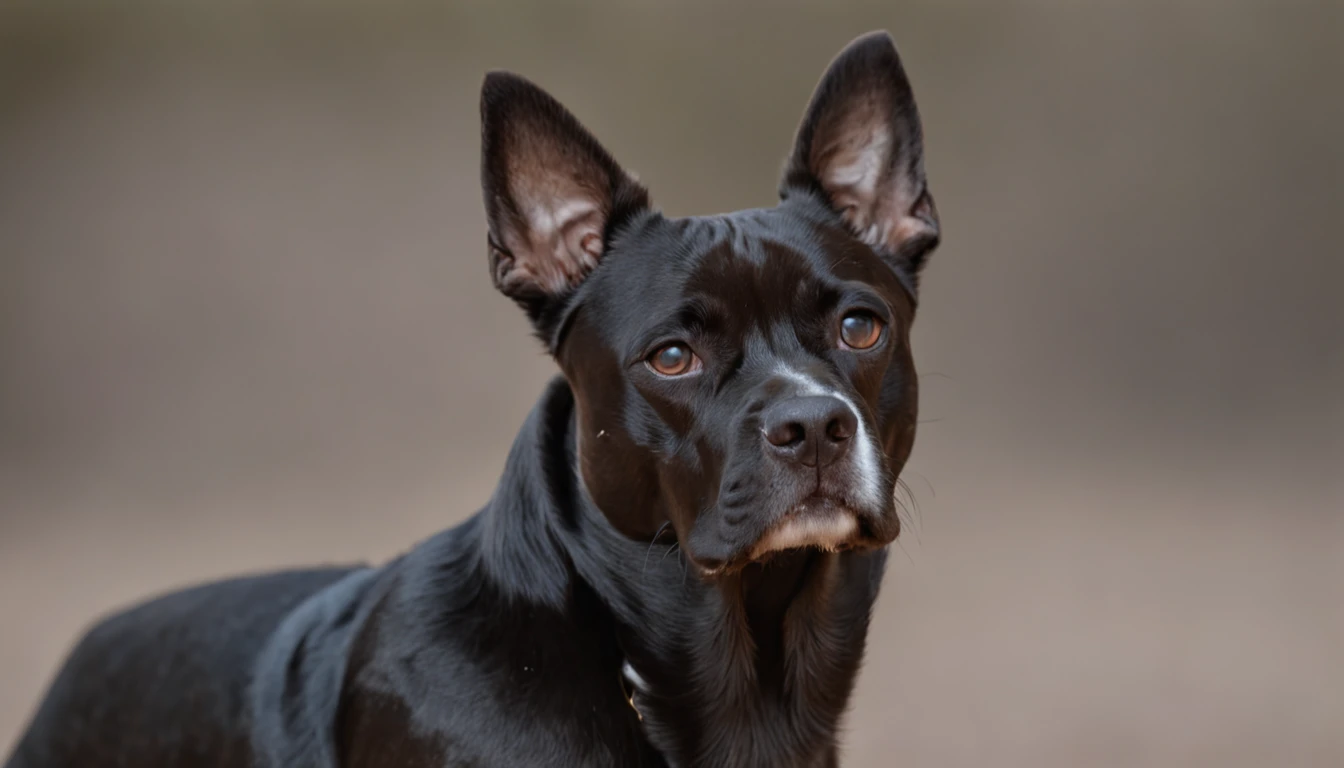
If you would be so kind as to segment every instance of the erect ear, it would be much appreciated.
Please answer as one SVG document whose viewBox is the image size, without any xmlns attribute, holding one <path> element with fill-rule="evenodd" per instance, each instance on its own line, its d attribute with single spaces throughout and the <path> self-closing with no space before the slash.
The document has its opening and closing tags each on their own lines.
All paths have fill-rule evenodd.
<svg viewBox="0 0 1344 768">
<path fill-rule="evenodd" d="M 581 283 L 603 256 L 610 233 L 624 219 L 648 206 L 647 194 L 560 103 L 536 85 L 512 73 L 492 72 L 486 76 L 481 93 L 482 141 L 482 185 L 489 226 L 489 263 L 496 287 L 525 308 L 540 331 L 547 310 Z"/>
<path fill-rule="evenodd" d="M 798 188 L 819 192 L 848 225 L 853 234 L 914 278 L 939 240 L 938 216 L 925 179 L 921 124 L 911 88 L 890 34 L 874 31 L 851 42 L 829 66 L 815 92 L 798 131 L 780 190 L 782 198 Z"/>
</svg>

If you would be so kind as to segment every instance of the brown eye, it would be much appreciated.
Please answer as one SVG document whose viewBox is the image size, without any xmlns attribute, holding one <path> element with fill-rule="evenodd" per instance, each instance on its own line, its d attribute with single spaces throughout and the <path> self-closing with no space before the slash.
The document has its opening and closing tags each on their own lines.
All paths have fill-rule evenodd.
<svg viewBox="0 0 1344 768">
<path fill-rule="evenodd" d="M 863 350 L 873 347 L 881 338 L 882 323 L 876 316 L 869 312 L 863 311 L 854 311 L 845 315 L 841 321 L 840 337 L 844 345 L 852 349 Z"/>
<path fill-rule="evenodd" d="M 699 360 L 686 345 L 679 343 L 673 343 L 664 346 L 655 351 L 648 359 L 647 363 L 655 372 L 664 376 L 680 376 L 691 372 L 699 366 Z"/>
</svg>

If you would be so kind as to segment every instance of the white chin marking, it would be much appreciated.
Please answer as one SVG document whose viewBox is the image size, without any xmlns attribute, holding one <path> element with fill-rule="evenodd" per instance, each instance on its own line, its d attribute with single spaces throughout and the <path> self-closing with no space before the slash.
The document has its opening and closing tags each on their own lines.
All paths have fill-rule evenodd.
<svg viewBox="0 0 1344 768">
<path fill-rule="evenodd" d="M 857 518 L 847 509 L 837 509 L 826 514 L 802 514 L 789 517 L 769 532 L 756 547 L 756 554 L 810 547 L 833 550 L 853 537 L 858 528 Z"/>
</svg>

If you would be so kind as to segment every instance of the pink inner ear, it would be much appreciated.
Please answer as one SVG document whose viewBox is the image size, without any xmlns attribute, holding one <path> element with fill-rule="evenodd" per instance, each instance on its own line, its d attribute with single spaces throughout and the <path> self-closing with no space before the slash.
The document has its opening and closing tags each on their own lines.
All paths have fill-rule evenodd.
<svg viewBox="0 0 1344 768">
<path fill-rule="evenodd" d="M 540 163 L 522 167 L 512 179 L 512 193 L 522 220 L 503 233 L 504 245 L 513 255 L 513 264 L 507 278 L 507 282 L 528 282 L 547 293 L 563 293 L 582 281 L 602 257 L 602 235 L 607 213 L 599 198 L 578 180 L 579 169 L 556 168 Z"/>
<path fill-rule="evenodd" d="M 880 123 L 859 126 L 840 135 L 828 146 L 818 146 L 820 151 L 814 154 L 814 166 L 821 184 L 830 196 L 833 205 L 843 213 L 849 223 L 858 231 L 868 228 L 876 209 L 889 164 L 891 137 L 890 130 Z"/>
<path fill-rule="evenodd" d="M 814 142 L 810 160 L 813 172 L 835 207 L 859 238 L 870 246 L 895 253 L 904 241 L 928 230 L 927 224 L 912 214 L 920 191 L 914 188 L 914 181 L 899 173 L 900 159 L 895 156 L 899 149 L 888 121 L 889 109 L 879 98 L 866 99 L 819 132 Z"/>
<path fill-rule="evenodd" d="M 505 245 L 515 257 L 509 281 L 527 281 L 548 293 L 561 293 L 578 284 L 597 264 L 602 254 L 602 233 L 606 214 L 594 199 L 583 194 L 576 187 L 565 190 L 551 190 L 556 194 L 549 196 L 542 190 L 517 190 L 516 198 L 522 206 L 523 232 L 508 232 Z"/>
<path fill-rule="evenodd" d="M 553 127 L 524 119 L 511 126 L 507 156 L 507 185 L 516 215 L 503 222 L 498 233 L 514 259 L 504 279 L 506 284 L 525 285 L 549 294 L 560 294 L 573 288 L 596 266 L 602 254 L 605 227 L 610 211 L 611 170 L 573 141 L 554 133 Z"/>
</svg>

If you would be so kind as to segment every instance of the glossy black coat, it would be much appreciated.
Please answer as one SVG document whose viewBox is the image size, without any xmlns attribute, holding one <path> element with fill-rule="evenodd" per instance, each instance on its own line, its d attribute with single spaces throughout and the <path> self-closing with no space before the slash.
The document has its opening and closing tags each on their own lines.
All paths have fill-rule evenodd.
<svg viewBox="0 0 1344 768">
<path fill-rule="evenodd" d="M 909 342 L 918 272 L 936 241 L 936 215 L 924 184 L 917 114 L 890 38 L 870 35 L 833 63 L 804 121 L 777 207 L 706 218 L 667 219 L 560 105 L 519 77 L 491 76 L 483 93 L 485 203 L 491 222 L 491 268 L 498 287 L 522 305 L 562 370 L 523 424 L 491 502 L 473 517 L 382 566 L 281 573 L 212 584 L 166 596 L 106 619 L 89 632 L 70 656 L 7 765 L 12 768 L 219 766 L 398 768 L 448 766 L 836 766 L 837 732 L 860 666 L 889 543 L 900 530 L 890 493 L 913 445 L 918 391 Z M 525 212 L 511 197 L 510 136 L 520 126 L 542 132 L 540 147 L 565 147 L 561 162 L 577 165 L 603 216 L 601 263 L 568 273 L 555 264 L 549 290 L 530 282 L 502 236 Z M 880 451 L 880 499 L 858 499 L 841 476 L 772 461 L 763 450 L 761 413 L 778 397 L 782 369 L 798 372 L 854 400 Z M 903 184 L 899 224 L 878 234 L 917 232 L 894 247 L 866 241 L 815 167 L 829 155 L 811 150 L 842 122 L 851 101 L 893 137 L 883 171 Z M 786 509 L 817 493 L 853 510 L 859 521 L 855 539 L 841 552 L 806 547 L 754 558 L 753 545 Z M 704 364 L 695 377 L 659 378 L 644 361 L 666 339 L 683 340 Z M 882 337 L 860 352 L 836 343 L 840 319 L 855 307 L 880 319 Z"/>
</svg>

